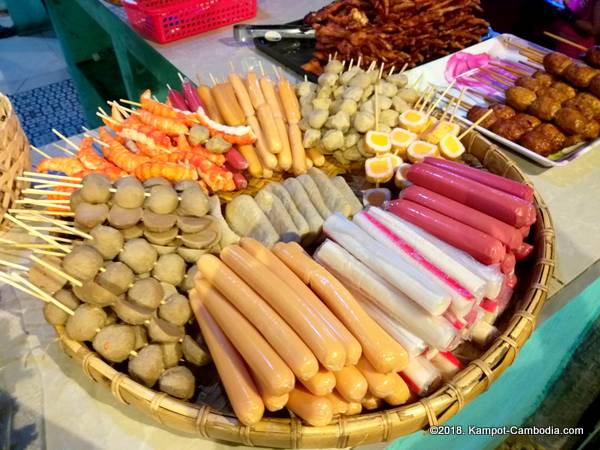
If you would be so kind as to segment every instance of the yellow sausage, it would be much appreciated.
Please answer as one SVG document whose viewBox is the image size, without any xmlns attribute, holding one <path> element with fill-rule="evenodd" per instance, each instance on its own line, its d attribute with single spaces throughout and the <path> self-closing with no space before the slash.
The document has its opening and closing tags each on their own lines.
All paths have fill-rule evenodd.
<svg viewBox="0 0 600 450">
<path fill-rule="evenodd" d="M 248 71 L 246 79 L 246 84 L 251 101 L 254 108 L 256 109 L 265 103 L 265 99 L 262 92 L 256 73 L 252 71 Z"/>
<path fill-rule="evenodd" d="M 323 396 L 327 394 L 332 392 L 335 386 L 336 379 L 333 373 L 327 370 L 322 367 L 320 367 L 316 375 L 315 375 L 309 379 L 301 381 L 304 386 L 309 391 L 313 394 L 319 396 Z"/>
<path fill-rule="evenodd" d="M 224 120 L 220 113 L 216 103 L 213 97 L 211 90 L 208 86 L 204 85 L 198 85 L 197 90 L 198 94 L 205 108 L 205 111 L 210 118 L 215 121 L 221 124 L 224 124 Z"/>
<path fill-rule="evenodd" d="M 229 76 L 229 80 L 233 88 L 239 104 L 243 111 L 246 117 L 249 117 L 255 115 L 255 112 L 247 90 L 241 78 L 237 74 L 231 73 Z"/>
<path fill-rule="evenodd" d="M 307 149 L 306 152 L 307 158 L 309 158 L 313 161 L 314 166 L 319 167 L 323 166 L 325 162 L 325 158 L 324 156 L 318 148 L 312 147 L 314 148 Z"/>
<path fill-rule="evenodd" d="M 262 105 L 257 108 L 257 117 L 263 131 L 267 146 L 272 153 L 280 153 L 282 149 L 282 143 L 280 137 L 270 106 L 264 102 Z"/>
<path fill-rule="evenodd" d="M 275 120 L 275 124 L 282 144 L 281 152 L 277 154 L 278 160 L 278 166 L 284 171 L 288 171 L 292 166 L 292 153 L 288 135 L 287 128 L 284 121 L 281 117 L 277 118 L 276 116 Z"/>
<path fill-rule="evenodd" d="M 259 159 L 255 150 L 254 145 L 250 144 L 245 145 L 239 145 L 238 149 L 247 161 L 248 163 L 248 171 L 250 175 L 256 178 L 261 178 L 263 175 L 263 170 L 262 165 Z"/>
<path fill-rule="evenodd" d="M 277 165 L 278 161 L 276 156 L 268 150 L 265 143 L 265 139 L 259 124 L 255 116 L 252 116 L 247 119 L 248 124 L 252 129 L 256 137 L 255 147 L 259 158 L 263 166 L 263 175 L 264 173 L 264 168 L 270 169 L 274 169 Z"/>
<path fill-rule="evenodd" d="M 218 83 L 211 89 L 218 108 L 227 125 L 236 126 L 245 124 L 245 116 L 236 98 L 234 90 L 230 83 Z"/>
<path fill-rule="evenodd" d="M 292 173 L 297 176 L 306 173 L 307 169 L 306 156 L 302 141 L 302 132 L 296 123 L 290 123 L 288 127 L 288 132 L 292 155 Z"/>
<path fill-rule="evenodd" d="M 331 402 L 324 397 L 319 397 L 307 392 L 303 387 L 297 387 L 290 392 L 287 407 L 295 414 L 313 426 L 324 426 L 331 422 L 333 415 L 333 408 Z"/>
</svg>

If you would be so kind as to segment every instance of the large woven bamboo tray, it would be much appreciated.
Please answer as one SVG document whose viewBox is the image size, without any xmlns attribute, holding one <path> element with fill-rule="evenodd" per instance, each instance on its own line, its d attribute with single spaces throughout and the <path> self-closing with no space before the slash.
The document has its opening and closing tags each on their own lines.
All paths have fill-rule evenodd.
<svg viewBox="0 0 600 450">
<path fill-rule="evenodd" d="M 414 403 L 356 416 L 335 418 L 328 426 L 316 428 L 304 425 L 298 418 L 266 418 L 256 425 L 249 427 L 240 424 L 232 414 L 220 412 L 206 405 L 184 402 L 141 385 L 108 364 L 86 346 L 67 337 L 63 327 L 55 327 L 67 354 L 75 359 L 91 379 L 111 390 L 116 399 L 153 417 L 163 425 L 204 438 L 247 445 L 286 448 L 345 447 L 392 440 L 397 437 L 443 423 L 459 412 L 466 404 L 484 392 L 513 362 L 535 327 L 537 318 L 545 302 L 555 262 L 554 230 L 549 212 L 540 196 L 536 192 L 537 219 L 530 241 L 536 247 L 529 263 L 519 268 L 519 284 L 509 308 L 497 324 L 502 334 L 477 358 L 467 363 L 464 369 L 434 393 Z M 517 181 L 526 181 L 525 177 L 515 164 L 494 145 L 477 133 L 471 133 L 463 141 L 471 160 L 474 156 L 489 171 Z"/>
</svg>

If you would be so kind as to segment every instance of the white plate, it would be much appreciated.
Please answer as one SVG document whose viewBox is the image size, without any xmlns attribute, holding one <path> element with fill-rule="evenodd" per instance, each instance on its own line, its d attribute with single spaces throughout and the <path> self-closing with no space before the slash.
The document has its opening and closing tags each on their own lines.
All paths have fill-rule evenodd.
<svg viewBox="0 0 600 450">
<path fill-rule="evenodd" d="M 519 53 L 518 48 L 509 45 L 508 42 L 514 42 L 522 46 L 533 47 L 545 52 L 551 51 L 510 34 L 501 34 L 467 48 L 461 51 L 473 54 L 486 53 L 495 58 L 513 61 L 527 61 L 527 59 Z M 536 153 L 514 142 L 508 140 L 482 127 L 475 127 L 479 132 L 545 167 L 563 166 L 576 157 L 589 151 L 600 140 L 579 144 L 563 151 L 568 154 L 557 160 L 552 160 Z M 436 85 L 443 89 L 448 86 L 444 73 L 449 59 L 452 55 L 447 56 L 417 67 L 406 72 L 409 79 L 409 85 L 416 82 L 420 79 L 419 86 Z M 467 91 L 465 98 L 468 103 L 486 106 L 480 96 L 470 96 Z M 473 123 L 467 119 L 465 110 L 459 109 L 456 117 L 468 126 Z M 458 89 L 451 89 L 452 95 L 458 96 Z"/>
</svg>

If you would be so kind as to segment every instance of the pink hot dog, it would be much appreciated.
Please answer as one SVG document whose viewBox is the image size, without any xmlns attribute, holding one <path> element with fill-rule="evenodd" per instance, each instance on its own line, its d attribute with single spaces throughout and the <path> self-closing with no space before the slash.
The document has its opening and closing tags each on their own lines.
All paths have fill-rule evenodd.
<svg viewBox="0 0 600 450">
<path fill-rule="evenodd" d="M 450 244 L 468 253 L 483 264 L 489 265 L 501 262 L 505 256 L 505 248 L 500 241 L 476 229 L 413 202 L 401 199 L 390 203 L 389 211 L 398 216 L 408 221 Z"/>
<path fill-rule="evenodd" d="M 494 217 L 515 227 L 520 227 L 532 224 L 532 211 L 534 207 L 529 203 L 522 199 L 490 187 L 473 180 L 464 177 L 429 164 L 415 164 L 407 171 L 407 179 L 414 184 L 427 188 Z"/>
<path fill-rule="evenodd" d="M 499 220 L 456 201 L 421 187 L 413 185 L 401 192 L 401 197 L 419 204 L 479 230 L 497 239 L 506 245 L 511 249 L 515 249 L 521 246 L 522 242 L 522 237 L 520 232 L 515 228 Z"/>
<path fill-rule="evenodd" d="M 523 199 L 528 202 L 532 202 L 534 195 L 534 190 L 528 185 L 512 180 L 462 164 L 440 158 L 426 157 L 424 162 L 442 169 L 452 172 L 494 188 Z"/>
</svg>

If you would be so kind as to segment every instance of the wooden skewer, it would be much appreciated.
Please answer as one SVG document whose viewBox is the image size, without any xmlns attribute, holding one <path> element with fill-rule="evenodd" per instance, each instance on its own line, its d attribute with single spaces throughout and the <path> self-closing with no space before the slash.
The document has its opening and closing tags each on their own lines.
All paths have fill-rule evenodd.
<svg viewBox="0 0 600 450">
<path fill-rule="evenodd" d="M 423 91 L 421 95 L 417 100 L 413 106 L 416 109 L 425 98 L 429 91 L 429 87 Z"/>
<path fill-rule="evenodd" d="M 533 64 L 528 61 L 519 61 L 520 64 L 524 65 L 533 69 L 537 71 L 538 70 L 540 70 L 540 66 L 544 67 L 543 66 L 541 62 L 537 65 Z"/>
<path fill-rule="evenodd" d="M 457 110 L 460 105 L 467 90 L 467 88 L 463 87 L 457 100 L 454 108 L 450 117 L 449 122 L 452 123 L 455 117 Z"/>
<path fill-rule="evenodd" d="M 16 204 L 33 205 L 56 208 L 64 210 L 70 210 L 69 206 L 64 205 L 56 204 L 50 202 L 38 200 L 24 199 L 20 199 L 14 202 Z"/>
<path fill-rule="evenodd" d="M 376 63 L 377 62 L 373 61 L 372 62 L 369 66 L 367 70 L 368 73 L 372 71 L 375 67 Z"/>
<path fill-rule="evenodd" d="M 18 219 L 28 222 L 39 222 L 43 223 L 47 222 L 47 218 L 45 217 L 41 214 L 37 214 L 32 211 L 31 213 L 27 214 L 17 214 L 14 216 Z M 59 222 L 63 224 L 68 226 L 72 225 L 72 222 L 68 221 L 60 220 L 56 220 Z M 0 240 L 0 244 L 2 242 L 1 238 Z"/>
<path fill-rule="evenodd" d="M 65 225 L 63 221 L 58 220 L 50 218 L 45 218 L 40 215 L 36 215 L 40 218 L 43 219 L 47 222 L 55 225 L 71 234 L 77 235 L 81 237 L 86 239 L 93 240 L 93 236 L 89 235 L 89 234 L 75 228 L 71 226 Z"/>
<path fill-rule="evenodd" d="M 53 128 L 52 127 L 52 132 L 61 139 L 63 140 L 73 148 L 77 151 L 79 150 L 79 147 L 71 140 L 65 136 L 57 130 Z"/>
<path fill-rule="evenodd" d="M 460 135 L 458 137 L 459 140 L 461 140 L 491 114 L 494 112 L 490 109 Z"/>
<path fill-rule="evenodd" d="M 4 217 L 9 220 L 15 224 L 28 231 L 35 236 L 36 236 L 66 253 L 67 253 L 71 250 L 69 248 L 57 242 L 52 238 L 37 231 L 32 229 L 33 228 L 16 218 L 5 212 Z"/>
<path fill-rule="evenodd" d="M 379 131 L 379 109 L 378 90 L 378 86 L 379 85 L 375 84 L 374 93 L 375 97 L 374 101 L 375 115 L 375 131 Z"/>
<path fill-rule="evenodd" d="M 0 243 L 7 245 L 11 247 L 22 249 L 44 249 L 55 248 L 53 245 L 45 244 L 27 243 L 15 242 L 8 239 L 2 238 L 0 236 Z"/>
<path fill-rule="evenodd" d="M 51 143 L 52 146 L 58 149 L 64 153 L 72 157 L 76 158 L 77 156 L 75 153 L 61 146 L 56 143 Z"/>
<path fill-rule="evenodd" d="M 359 55 L 357 62 L 356 67 L 360 69 L 361 67 L 360 68 L 362 61 L 362 55 Z"/>
<path fill-rule="evenodd" d="M 2 265 L 10 268 L 27 272 L 29 271 L 29 268 L 22 265 L 21 264 L 13 263 L 9 261 L 1 260 L 0 258 L 0 265 Z"/>
<path fill-rule="evenodd" d="M 55 191 L 39 189 L 33 189 L 29 188 L 31 189 L 26 189 L 22 191 L 23 194 L 44 195 L 49 195 L 66 196 L 70 196 L 70 193 L 59 191 Z"/>
<path fill-rule="evenodd" d="M 213 86 L 217 84 L 217 82 L 213 75 L 210 73 L 209 72 L 209 77 L 211 81 L 213 84 Z"/>
<path fill-rule="evenodd" d="M 348 70 L 349 71 L 353 66 L 354 59 L 352 57 L 349 63 Z"/>
<path fill-rule="evenodd" d="M 408 63 L 408 62 L 404 64 L 400 72 L 399 72 L 400 74 L 404 73 L 404 72 L 407 68 L 409 64 Z"/>
<path fill-rule="evenodd" d="M 25 251 L 30 251 L 36 254 L 59 257 L 63 257 L 66 255 L 63 253 L 55 252 L 46 250 L 36 249 L 29 249 L 15 248 L 9 245 L 5 244 L 0 244 L 0 253 L 14 255 L 12 256 L 17 256 Z"/>
<path fill-rule="evenodd" d="M 140 107 L 143 105 L 141 103 L 133 101 L 126 99 L 122 99 L 122 97 L 119 101 L 126 104 L 129 104 Z"/>
<path fill-rule="evenodd" d="M 8 274 L 0 272 L 0 280 L 9 285 L 29 295 L 45 302 L 48 302 L 48 300 L 35 292 L 25 287 L 18 283 Z M 71 315 L 73 315 L 73 311 L 69 310 Z"/>
<path fill-rule="evenodd" d="M 543 34 L 558 41 L 566 44 L 583 51 L 587 51 L 589 49 L 588 48 L 561 36 L 551 33 L 547 31 L 544 31 Z"/>
<path fill-rule="evenodd" d="M 448 114 L 451 108 L 455 101 L 456 100 L 452 99 L 447 102 L 446 106 L 443 111 L 443 113 L 440 119 L 440 122 L 443 122 Z"/>
<path fill-rule="evenodd" d="M 182 84 L 182 86 L 185 81 L 185 80 L 183 76 L 179 71 L 178 73 L 178 77 L 180 80 Z"/>
<path fill-rule="evenodd" d="M 41 296 L 44 301 L 49 302 L 56 306 L 70 315 L 73 315 L 74 313 L 71 309 L 64 305 L 60 302 L 27 280 L 22 278 L 21 276 L 16 274 L 12 274 L 12 277 L 19 281 L 26 286 Z"/>
<path fill-rule="evenodd" d="M 509 45 L 524 51 L 529 51 L 533 53 L 536 53 L 543 56 L 547 53 L 538 49 L 520 44 L 516 42 L 513 40 L 506 40 L 505 42 Z"/>
<path fill-rule="evenodd" d="M 435 92 L 435 87 L 432 86 L 428 91 L 428 93 L 425 97 L 422 104 L 419 107 L 419 112 L 422 112 L 425 108 L 434 94 Z"/>
<path fill-rule="evenodd" d="M 82 178 L 75 177 L 71 177 L 64 175 L 60 175 L 43 173 L 27 171 L 24 171 L 23 174 L 27 176 L 36 176 L 42 178 L 58 179 L 65 180 L 79 180 Z M 27 180 L 22 180 L 25 181 L 29 181 Z"/>
<path fill-rule="evenodd" d="M 32 150 L 37 153 L 44 157 L 44 158 L 48 159 L 52 158 L 49 155 L 42 151 L 38 148 L 32 145 L 30 145 L 31 150 Z"/>
<path fill-rule="evenodd" d="M 339 52 L 335 51 L 333 57 L 334 60 L 336 60 L 338 55 L 338 53 Z"/>
<path fill-rule="evenodd" d="M 46 268 L 52 272 L 58 275 L 66 280 L 79 287 L 83 287 L 83 283 L 79 280 L 69 275 L 59 268 L 39 258 L 32 256 L 31 259 L 40 265 Z"/>
<path fill-rule="evenodd" d="M 456 79 L 454 79 L 447 87 L 440 96 L 438 96 L 437 100 L 431 105 L 427 111 L 427 116 L 429 117 L 435 109 L 441 100 L 445 95 L 454 85 L 456 81 Z"/>
<path fill-rule="evenodd" d="M 475 80 L 501 93 L 502 89 L 502 88 L 489 81 L 477 76 L 478 75 L 471 75 L 471 79 Z"/>
<path fill-rule="evenodd" d="M 7 211 L 12 214 L 18 214 L 25 211 L 25 212 L 30 211 L 36 211 L 44 215 L 61 216 L 68 217 L 72 217 L 75 215 L 73 212 L 67 211 L 52 211 L 36 209 L 14 208 L 12 208 Z"/>
<path fill-rule="evenodd" d="M 384 62 L 382 62 L 381 65 L 378 76 L 378 79 L 381 79 L 383 75 L 384 66 Z"/>
<path fill-rule="evenodd" d="M 391 67 L 389 73 L 388 71 L 388 76 L 390 76 L 394 73 L 395 69 L 395 65 L 391 65 L 393 66 Z"/>
<path fill-rule="evenodd" d="M 491 77 L 495 80 L 505 85 L 510 86 L 514 85 L 515 79 L 510 78 L 495 71 L 481 67 L 480 70 Z"/>
<path fill-rule="evenodd" d="M 495 67 L 501 68 L 502 69 L 519 76 L 525 76 L 529 75 L 529 72 L 523 70 L 519 70 L 507 64 L 505 65 L 501 65 L 493 61 L 489 63 L 489 64 Z"/>
</svg>

